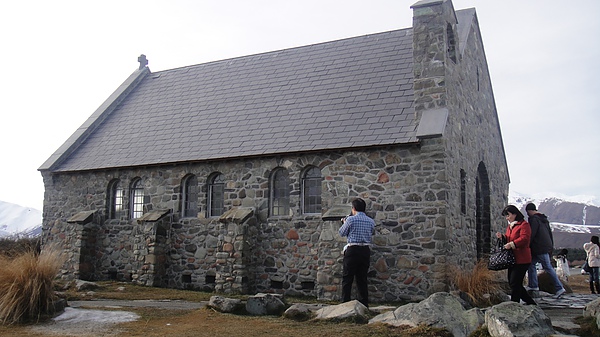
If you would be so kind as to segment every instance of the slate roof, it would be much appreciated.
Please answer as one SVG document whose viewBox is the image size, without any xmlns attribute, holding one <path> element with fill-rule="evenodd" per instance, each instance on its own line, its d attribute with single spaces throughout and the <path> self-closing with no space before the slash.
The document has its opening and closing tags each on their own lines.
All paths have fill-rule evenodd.
<svg viewBox="0 0 600 337">
<path fill-rule="evenodd" d="M 89 135 L 62 147 L 78 146 L 60 159 L 57 154 L 43 169 L 55 171 L 72 171 L 208 160 L 311 151 L 318 151 L 416 142 L 413 97 L 412 29 L 404 29 L 196 65 L 146 74 L 139 83 Z"/>
</svg>

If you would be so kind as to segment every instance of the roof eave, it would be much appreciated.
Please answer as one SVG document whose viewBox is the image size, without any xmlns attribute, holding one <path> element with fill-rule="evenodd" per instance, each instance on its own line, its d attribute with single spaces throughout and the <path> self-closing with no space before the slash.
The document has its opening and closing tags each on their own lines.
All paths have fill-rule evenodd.
<svg viewBox="0 0 600 337">
<path fill-rule="evenodd" d="M 120 103 L 147 75 L 151 73 L 148 67 L 143 67 L 134 71 L 95 111 L 67 140 L 63 145 L 50 156 L 38 169 L 40 171 L 51 171 L 63 162 L 96 128 L 99 125 L 109 116 Z"/>
</svg>

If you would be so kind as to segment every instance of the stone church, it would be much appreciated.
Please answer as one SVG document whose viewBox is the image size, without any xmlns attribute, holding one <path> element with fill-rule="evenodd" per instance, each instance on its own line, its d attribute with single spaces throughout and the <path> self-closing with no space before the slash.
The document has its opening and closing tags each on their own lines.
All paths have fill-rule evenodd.
<svg viewBox="0 0 600 337">
<path fill-rule="evenodd" d="M 341 292 L 342 249 L 346 241 L 337 234 L 341 218 L 349 213 L 351 200 L 359 196 L 367 201 L 367 213 L 376 223 L 369 280 L 371 302 L 423 299 L 431 293 L 449 289 L 454 268 L 470 269 L 489 252 L 492 234 L 502 226 L 500 213 L 507 200 L 509 176 L 491 82 L 475 9 L 454 10 L 451 0 L 421 0 L 412 5 L 414 27 L 155 72 L 151 72 L 143 54 L 138 68 L 39 169 L 44 180 L 43 245 L 58 243 L 68 258 L 60 274 L 65 279 L 128 281 L 149 286 L 244 294 L 263 292 L 310 296 L 326 300 L 339 300 Z"/>
</svg>

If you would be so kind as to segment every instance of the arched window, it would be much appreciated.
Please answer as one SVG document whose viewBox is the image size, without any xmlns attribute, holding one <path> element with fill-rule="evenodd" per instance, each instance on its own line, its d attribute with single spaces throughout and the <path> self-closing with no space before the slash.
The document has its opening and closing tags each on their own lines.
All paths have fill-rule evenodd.
<svg viewBox="0 0 600 337">
<path fill-rule="evenodd" d="M 131 184 L 130 193 L 130 217 L 133 219 L 139 218 L 143 215 L 144 197 L 144 189 L 142 185 L 142 180 L 139 178 L 135 178 Z"/>
<path fill-rule="evenodd" d="M 271 212 L 271 216 L 284 216 L 289 214 L 290 206 L 290 192 L 289 175 L 287 170 L 282 168 L 277 168 L 273 173 L 271 179 L 270 197 Z"/>
<path fill-rule="evenodd" d="M 322 201 L 321 196 L 321 185 L 322 179 L 321 172 L 319 168 L 313 166 L 307 169 L 304 173 L 301 180 L 302 188 L 302 207 L 303 213 L 307 214 L 316 213 L 321 213 L 321 205 Z"/>
<path fill-rule="evenodd" d="M 477 258 L 480 259 L 490 254 L 491 250 L 491 239 L 492 235 L 491 220 L 491 192 L 488 172 L 484 163 L 480 162 L 478 166 L 475 190 L 476 194 L 475 198 L 476 208 L 476 234 L 477 240 L 476 244 L 477 250 Z"/>
<path fill-rule="evenodd" d="M 215 173 L 209 177 L 208 184 L 208 208 L 207 206 L 208 217 L 214 217 L 222 215 L 224 212 L 224 203 L 225 183 L 224 176 L 219 173 Z"/>
<path fill-rule="evenodd" d="M 182 192 L 181 201 L 182 199 L 182 217 L 197 217 L 198 211 L 198 181 L 196 175 L 191 174 L 184 177 L 181 188 Z"/>
<path fill-rule="evenodd" d="M 109 183 L 108 187 L 107 196 L 107 211 L 109 219 L 116 219 L 120 218 L 123 210 L 124 204 L 124 191 L 120 184 L 120 179 L 114 179 Z"/>
</svg>

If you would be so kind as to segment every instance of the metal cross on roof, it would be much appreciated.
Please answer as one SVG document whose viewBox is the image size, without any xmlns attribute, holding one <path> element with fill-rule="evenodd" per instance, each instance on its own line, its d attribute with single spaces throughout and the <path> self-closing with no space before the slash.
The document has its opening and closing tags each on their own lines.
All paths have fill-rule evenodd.
<svg viewBox="0 0 600 337">
<path fill-rule="evenodd" d="M 147 66 L 148 65 L 148 61 L 145 55 L 143 54 L 141 54 L 138 58 L 138 62 L 140 63 L 139 68 L 140 70 Z"/>
</svg>

